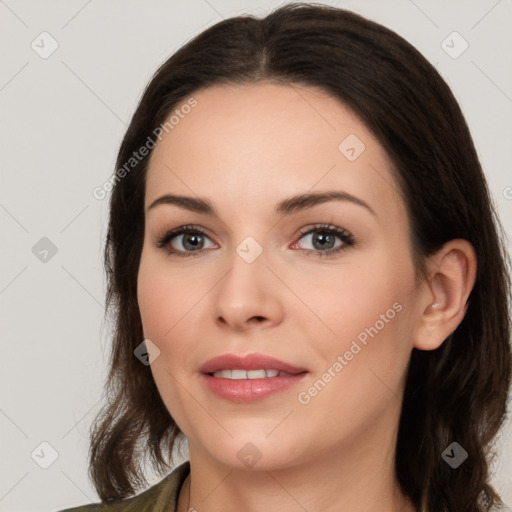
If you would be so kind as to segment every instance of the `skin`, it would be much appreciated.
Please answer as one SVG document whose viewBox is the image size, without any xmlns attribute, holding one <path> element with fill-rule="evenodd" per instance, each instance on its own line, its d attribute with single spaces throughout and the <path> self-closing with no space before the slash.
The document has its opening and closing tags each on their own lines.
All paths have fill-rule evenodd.
<svg viewBox="0 0 512 512">
<path fill-rule="evenodd" d="M 385 151 L 357 117 L 336 99 L 312 87 L 263 83 L 239 86 L 215 86 L 193 94 L 199 104 L 156 144 L 149 165 L 146 186 L 146 230 L 138 278 L 138 298 L 145 336 L 161 350 L 150 367 L 164 403 L 189 442 L 191 473 L 180 493 L 178 510 L 219 511 L 412 511 L 416 510 L 399 490 L 394 471 L 396 436 L 408 364 L 412 349 L 433 350 L 460 324 L 475 277 L 476 263 L 473 247 L 465 240 L 452 240 L 428 261 L 429 277 L 417 284 L 408 234 L 409 220 Z M 197 369 L 212 357 L 227 353 L 246 354 L 260 352 L 309 370 L 302 384 L 257 402 L 242 405 L 214 396 L 203 384 Z M 297 394 L 315 384 L 365 328 L 372 326 L 397 302 L 403 307 L 307 405 L 299 402 Z M 182 258 L 154 245 L 165 231 L 192 223 L 207 231 L 202 254 Z M 274 213 L 276 203 L 299 193 L 342 190 L 365 201 L 374 212 L 348 201 L 329 201 L 282 218 Z M 313 235 L 302 235 L 316 224 L 328 224 L 343 228 L 358 238 L 356 244 L 330 256 L 321 257 L 322 246 L 314 243 Z M 218 211 L 219 219 L 166 204 L 147 209 L 154 200 L 169 193 L 209 199 Z M 357 159 L 350 162 L 337 147 L 349 134 L 354 134 L 367 146 Z M 249 264 L 235 250 L 248 235 L 255 239 L 264 252 Z M 262 458 L 251 468 L 244 466 L 236 454 L 248 441 L 256 447 Z M 194 252 L 178 234 L 171 243 L 176 250 Z M 331 247 L 344 243 L 337 237 Z"/>
</svg>

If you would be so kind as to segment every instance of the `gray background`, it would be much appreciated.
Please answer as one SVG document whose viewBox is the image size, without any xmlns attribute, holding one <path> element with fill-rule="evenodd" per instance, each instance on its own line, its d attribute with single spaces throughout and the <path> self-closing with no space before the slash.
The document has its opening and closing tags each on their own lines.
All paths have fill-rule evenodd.
<svg viewBox="0 0 512 512">
<path fill-rule="evenodd" d="M 265 14 L 282 3 L 276 1 L 192 0 L 188 2 L 116 0 L 30 1 L 0 0 L 0 49 L 3 63 L 0 74 L 0 101 L 2 116 L 0 139 L 1 170 L 0 209 L 2 248 L 0 252 L 1 364 L 0 426 L 1 430 L 0 511 L 50 511 L 98 500 L 87 476 L 88 427 L 99 408 L 108 352 L 108 327 L 103 323 L 104 281 L 101 256 L 108 202 L 94 198 L 91 191 L 105 182 L 113 172 L 116 153 L 127 123 L 147 82 L 160 63 L 192 37 L 217 21 L 241 13 Z M 468 121 L 498 210 L 508 233 L 512 233 L 512 30 L 512 2 L 508 0 L 453 1 L 399 0 L 324 2 L 346 7 L 388 26 L 414 44 L 438 69 L 456 94 Z M 502 435 L 494 482 L 512 508 L 512 425 L 509 421 Z M 58 44 L 57 50 L 45 59 L 39 54 L 50 51 L 52 40 L 41 32 L 47 31 Z M 470 47 L 455 59 L 465 42 L 456 35 L 445 39 L 456 30 Z M 46 470 L 39 466 L 51 463 L 52 448 L 59 456 Z M 52 254 L 47 237 L 58 251 Z M 150 484 L 160 479 L 150 473 Z"/>
</svg>

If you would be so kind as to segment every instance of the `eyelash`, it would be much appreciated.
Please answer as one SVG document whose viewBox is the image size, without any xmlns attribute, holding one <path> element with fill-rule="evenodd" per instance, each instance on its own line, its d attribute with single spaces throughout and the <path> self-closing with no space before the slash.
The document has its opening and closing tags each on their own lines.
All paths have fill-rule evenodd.
<svg viewBox="0 0 512 512">
<path fill-rule="evenodd" d="M 312 252 L 317 256 L 322 257 L 329 256 L 347 249 L 349 247 L 355 246 L 357 242 L 356 237 L 345 229 L 327 224 L 320 224 L 314 226 L 306 231 L 299 230 L 301 236 L 299 240 L 309 234 L 319 231 L 324 233 L 336 235 L 342 240 L 343 244 L 336 248 L 323 251 L 312 249 L 301 249 L 308 254 Z M 189 257 L 198 255 L 208 249 L 203 249 L 195 251 L 179 251 L 175 249 L 170 249 L 169 244 L 172 239 L 184 233 L 191 233 L 200 234 L 209 238 L 206 232 L 202 229 L 193 225 L 186 225 L 167 232 L 155 242 L 156 247 L 166 250 L 170 254 L 175 254 L 181 257 Z"/>
</svg>

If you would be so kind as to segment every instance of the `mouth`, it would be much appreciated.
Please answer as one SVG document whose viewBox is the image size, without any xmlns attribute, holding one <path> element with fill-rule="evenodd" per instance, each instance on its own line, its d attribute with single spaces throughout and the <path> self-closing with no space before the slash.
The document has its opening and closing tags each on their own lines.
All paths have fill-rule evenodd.
<svg viewBox="0 0 512 512">
<path fill-rule="evenodd" d="M 251 354 L 244 356 L 238 356 L 234 354 L 226 354 L 212 359 L 205 363 L 200 369 L 206 388 L 216 396 L 232 402 L 251 402 L 264 399 L 270 396 L 286 390 L 299 383 L 309 371 L 304 368 L 298 367 L 272 357 L 259 354 Z"/>
<path fill-rule="evenodd" d="M 298 375 L 274 369 L 259 369 L 255 370 L 233 369 L 226 369 L 213 372 L 208 374 L 214 377 L 234 380 L 251 379 L 251 380 L 258 379 L 262 379 L 288 376 Z"/>
<path fill-rule="evenodd" d="M 307 371 L 304 367 L 299 367 L 270 356 L 256 353 L 241 356 L 234 354 L 226 354 L 215 357 L 209 360 L 200 367 L 199 371 L 204 374 L 214 374 L 220 372 L 231 372 L 221 376 L 225 378 L 244 379 L 248 378 L 253 379 L 279 376 L 280 373 L 293 375 Z"/>
</svg>

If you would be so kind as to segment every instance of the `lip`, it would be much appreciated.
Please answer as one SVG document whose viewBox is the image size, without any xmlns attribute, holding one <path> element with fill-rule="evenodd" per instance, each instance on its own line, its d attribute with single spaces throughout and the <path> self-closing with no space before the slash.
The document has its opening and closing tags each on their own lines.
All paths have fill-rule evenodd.
<svg viewBox="0 0 512 512">
<path fill-rule="evenodd" d="M 238 356 L 234 354 L 226 354 L 211 359 L 201 366 L 200 370 L 202 379 L 206 386 L 211 392 L 219 397 L 233 402 L 246 403 L 262 400 L 277 393 L 284 391 L 297 384 L 306 376 L 307 372 L 306 368 L 300 368 L 272 357 L 260 354 L 251 354 L 244 356 Z M 245 370 L 268 369 L 275 369 L 292 375 L 287 375 L 257 379 L 243 379 L 237 380 L 219 377 L 213 377 L 213 372 L 228 369 L 241 369 Z"/>
<path fill-rule="evenodd" d="M 256 353 L 240 356 L 234 354 L 226 354 L 218 356 L 209 360 L 200 367 L 199 371 L 204 374 L 210 374 L 216 371 L 228 369 L 241 369 L 246 370 L 269 369 L 276 369 L 287 373 L 296 374 L 308 371 L 304 368 L 297 367 L 270 356 Z M 254 379 L 258 381 L 263 379 Z"/>
</svg>

